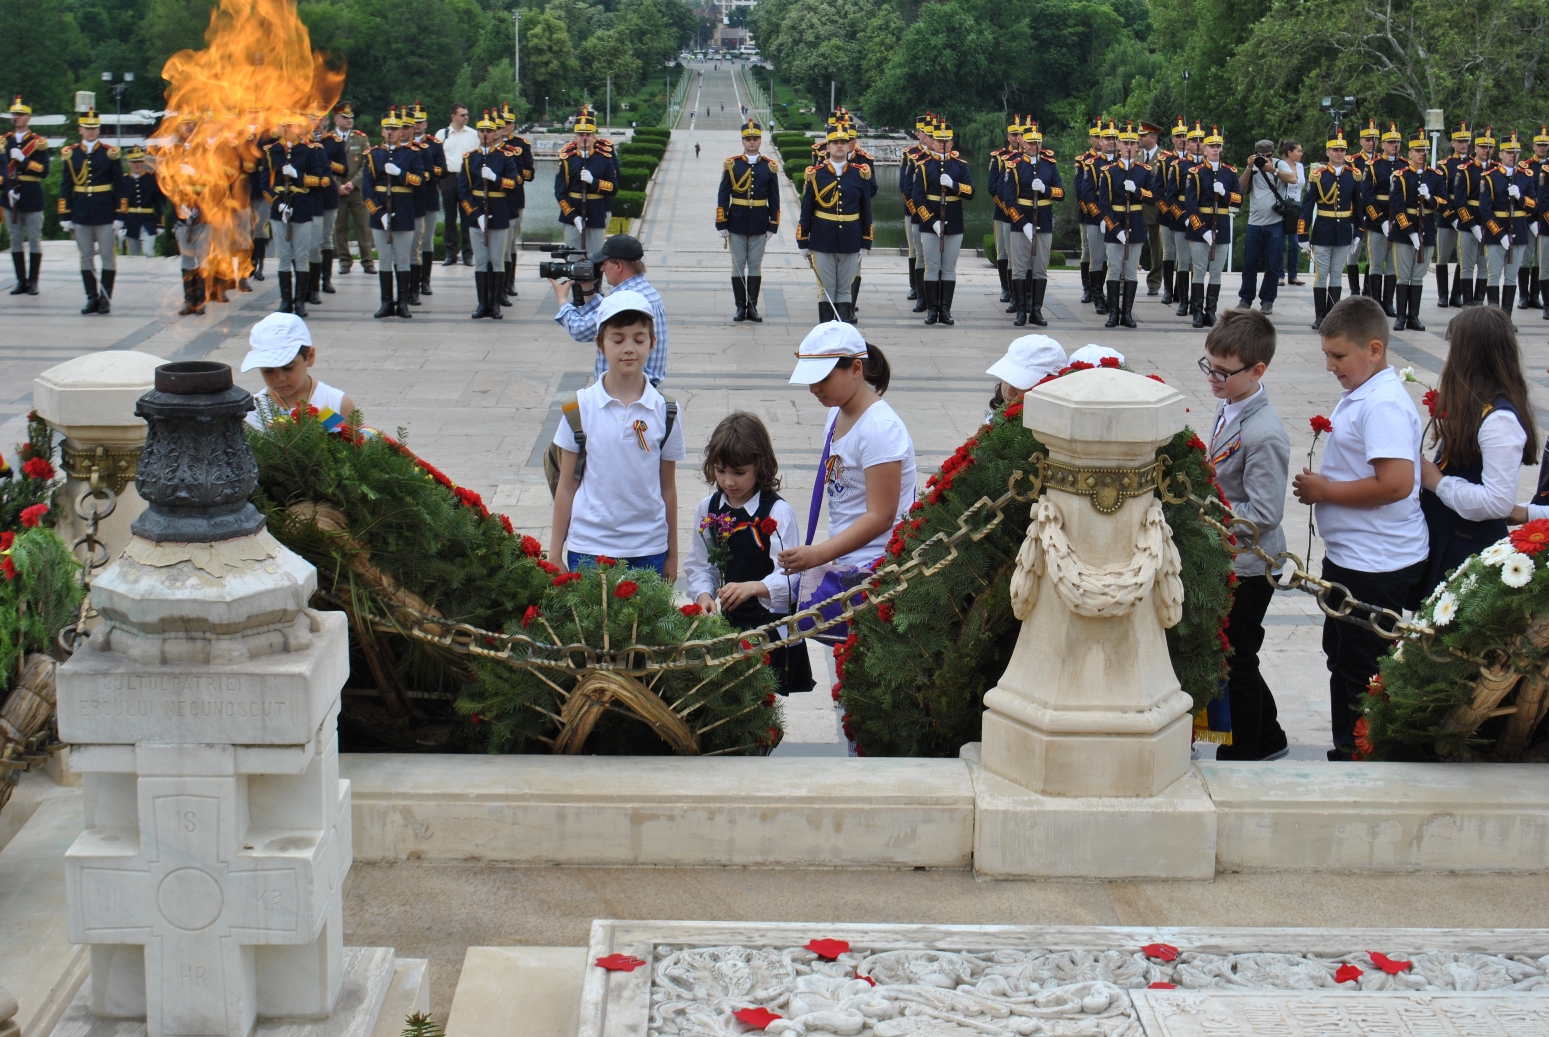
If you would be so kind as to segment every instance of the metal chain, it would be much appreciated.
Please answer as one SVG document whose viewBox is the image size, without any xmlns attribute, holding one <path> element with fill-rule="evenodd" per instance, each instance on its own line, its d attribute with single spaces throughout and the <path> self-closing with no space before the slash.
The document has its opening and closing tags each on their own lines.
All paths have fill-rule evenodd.
<svg viewBox="0 0 1549 1037">
<path fill-rule="evenodd" d="M 73 653 L 89 634 L 85 629 L 86 622 L 97 615 L 90 605 L 90 589 L 94 572 L 110 564 L 111 558 L 108 546 L 98 538 L 99 523 L 115 512 L 118 495 L 105 484 L 102 469 L 95 465 L 90 469 L 90 487 L 75 498 L 74 507 L 77 518 L 85 524 L 85 533 L 70 544 L 71 552 L 86 548 L 81 577 L 86 592 L 78 609 L 75 623 L 60 630 L 57 639 L 60 646 L 66 653 Z"/>
</svg>

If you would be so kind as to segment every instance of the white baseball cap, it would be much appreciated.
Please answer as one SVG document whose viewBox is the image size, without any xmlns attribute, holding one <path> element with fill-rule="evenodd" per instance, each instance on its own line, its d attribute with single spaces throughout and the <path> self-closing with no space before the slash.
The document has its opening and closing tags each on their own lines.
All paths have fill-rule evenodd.
<svg viewBox="0 0 1549 1037">
<path fill-rule="evenodd" d="M 303 348 L 312 346 L 313 342 L 304 320 L 295 314 L 276 312 L 265 317 L 252 327 L 250 334 L 250 349 L 239 370 L 246 372 L 256 368 L 277 368 L 289 364 Z"/>
<path fill-rule="evenodd" d="M 604 323 L 621 313 L 628 312 L 643 312 L 652 322 L 654 331 L 654 315 L 650 302 L 642 293 L 632 290 L 618 290 L 605 297 L 594 315 L 599 330 Z"/>
<path fill-rule="evenodd" d="M 1069 363 L 1083 362 L 1099 367 L 1101 362 L 1104 358 L 1115 358 L 1120 365 L 1126 362 L 1123 354 L 1111 348 L 1093 343 L 1089 343 L 1070 354 Z"/>
<path fill-rule="evenodd" d="M 805 337 L 796 353 L 798 360 L 788 384 L 811 385 L 821 381 L 831 373 L 841 359 L 868 356 L 868 347 L 863 337 L 853 325 L 840 321 L 831 321 L 817 325 Z"/>
<path fill-rule="evenodd" d="M 1027 390 L 1047 376 L 1056 374 L 1067 365 L 1066 353 L 1058 342 L 1046 335 L 1037 334 L 1019 337 L 1010 344 L 1005 355 L 988 369 L 987 373 L 996 377 L 1020 390 Z"/>
</svg>

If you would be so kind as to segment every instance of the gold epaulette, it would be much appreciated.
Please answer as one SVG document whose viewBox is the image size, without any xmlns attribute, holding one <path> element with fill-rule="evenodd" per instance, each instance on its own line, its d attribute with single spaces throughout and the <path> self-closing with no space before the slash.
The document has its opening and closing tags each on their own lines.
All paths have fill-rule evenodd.
<svg viewBox="0 0 1549 1037">
<path fill-rule="evenodd" d="M 723 167 L 725 170 L 730 171 L 733 167 L 735 162 L 740 156 L 734 155 L 724 160 Z"/>
<path fill-rule="evenodd" d="M 107 153 L 109 158 L 115 160 L 120 159 L 120 150 L 115 146 L 109 145 L 107 148 Z"/>
<path fill-rule="evenodd" d="M 1235 173 L 1239 172 L 1238 171 L 1237 167 L 1231 165 L 1231 164 L 1223 162 L 1222 165 L 1225 168 Z"/>
</svg>

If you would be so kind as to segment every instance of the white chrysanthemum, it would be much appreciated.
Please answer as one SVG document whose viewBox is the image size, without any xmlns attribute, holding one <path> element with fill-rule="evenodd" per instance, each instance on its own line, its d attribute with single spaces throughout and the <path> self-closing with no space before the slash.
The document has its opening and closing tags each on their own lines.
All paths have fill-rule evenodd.
<svg viewBox="0 0 1549 1037">
<path fill-rule="evenodd" d="M 1441 627 L 1449 624 L 1456 616 L 1458 609 L 1458 600 L 1450 591 L 1444 591 L 1439 597 L 1432 611 L 1432 622 L 1435 627 Z"/>
<path fill-rule="evenodd" d="M 1404 382 L 1412 382 L 1417 381 L 1413 366 L 1407 366 L 1399 371 L 1399 375 Z"/>
<path fill-rule="evenodd" d="M 1487 565 L 1499 565 L 1503 563 L 1509 558 L 1518 553 L 1511 543 L 1509 539 L 1503 539 L 1491 545 L 1479 554 L 1480 561 Z"/>
<path fill-rule="evenodd" d="M 1401 640 L 1397 643 L 1393 655 L 1394 662 L 1403 662 L 1404 650 L 1407 642 Z"/>
<path fill-rule="evenodd" d="M 1501 577 L 1502 581 L 1507 587 L 1520 588 L 1525 586 L 1531 581 L 1535 568 L 1533 560 L 1525 554 L 1514 552 L 1502 565 Z"/>
<path fill-rule="evenodd" d="M 1458 598 L 1466 597 L 1474 588 L 1478 582 L 1478 574 L 1471 572 L 1458 588 L 1456 594 Z"/>
</svg>

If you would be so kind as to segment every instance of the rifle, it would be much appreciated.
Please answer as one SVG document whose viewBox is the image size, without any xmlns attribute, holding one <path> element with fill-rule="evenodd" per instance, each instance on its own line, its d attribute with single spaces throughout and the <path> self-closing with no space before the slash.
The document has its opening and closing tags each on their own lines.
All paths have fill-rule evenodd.
<svg viewBox="0 0 1549 1037">
<path fill-rule="evenodd" d="M 947 153 L 944 149 L 938 159 L 938 190 L 940 199 L 939 214 L 942 229 L 938 235 L 938 272 L 937 283 L 941 283 L 944 273 L 944 264 L 946 225 L 947 216 L 946 209 L 946 190 L 942 182 L 941 178 L 947 175 L 946 170 Z"/>
<path fill-rule="evenodd" d="M 289 211 L 282 220 L 285 226 L 287 243 L 293 241 L 293 227 L 289 219 L 294 213 L 294 177 L 288 174 L 284 174 L 286 182 L 286 206 Z M 290 159 L 291 146 L 286 142 L 285 146 L 285 165 L 293 165 Z"/>
<path fill-rule="evenodd" d="M 1218 241 L 1218 223 L 1219 197 L 1214 191 L 1215 178 L 1219 175 L 1219 170 L 1212 170 L 1212 206 L 1211 239 L 1207 260 L 1208 264 L 1213 265 L 1215 260 Z"/>
<path fill-rule="evenodd" d="M 485 180 L 481 193 L 483 198 L 483 238 L 486 250 L 486 261 L 487 273 L 493 275 L 493 258 L 490 247 L 489 190 L 489 181 Z M 482 156 L 483 161 L 487 161 L 490 155 Z M 496 153 L 492 147 L 490 154 L 492 155 Z"/>
<path fill-rule="evenodd" d="M 1122 281 L 1125 268 L 1127 268 L 1130 252 L 1133 221 L 1129 215 L 1133 204 L 1131 192 L 1126 189 L 1125 193 L 1126 199 L 1126 218 L 1127 224 L 1125 230 L 1124 246 L 1121 258 L 1121 267 L 1119 273 L 1119 280 Z M 1126 168 L 1125 172 L 1129 173 L 1130 169 Z"/>
</svg>

